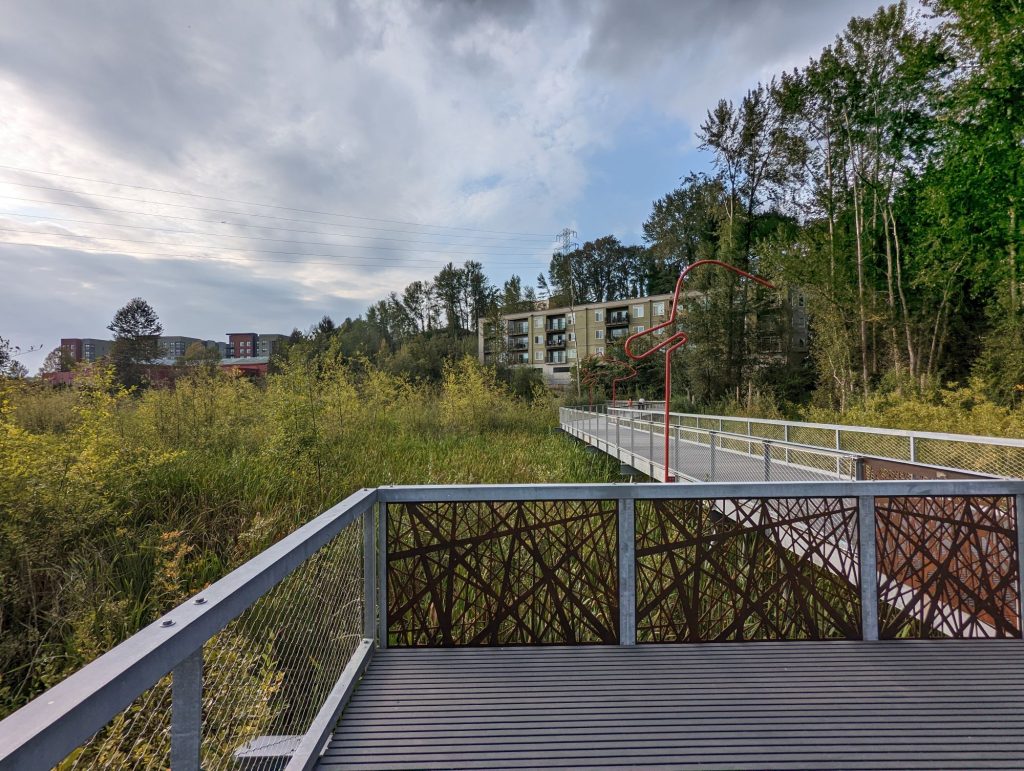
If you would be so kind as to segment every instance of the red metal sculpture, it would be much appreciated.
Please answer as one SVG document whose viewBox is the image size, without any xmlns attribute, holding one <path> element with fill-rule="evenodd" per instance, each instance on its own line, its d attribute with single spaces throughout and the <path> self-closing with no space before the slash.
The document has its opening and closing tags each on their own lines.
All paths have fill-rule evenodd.
<svg viewBox="0 0 1024 771">
<path fill-rule="evenodd" d="M 612 379 L 612 403 L 616 403 L 617 383 L 637 377 L 638 371 L 627 361 L 621 360 L 607 354 L 600 357 L 589 357 L 596 364 L 609 364 L 623 367 L 628 370 L 627 374 Z M 582 379 L 581 384 L 589 386 L 589 398 L 590 406 L 593 407 L 593 387 L 606 373 L 594 368 Z"/>
<path fill-rule="evenodd" d="M 714 265 L 724 268 L 769 288 L 775 288 L 773 284 L 764 279 L 718 260 L 700 260 L 687 266 L 679 275 L 674 291 L 671 310 L 668 320 L 647 330 L 633 334 L 626 339 L 624 346 L 625 353 L 635 361 L 645 360 L 659 350 L 663 350 L 665 354 L 664 411 L 664 450 L 665 482 L 675 481 L 669 473 L 669 422 L 671 387 L 671 354 L 687 343 L 688 337 L 684 331 L 676 331 L 646 351 L 636 354 L 630 349 L 633 341 L 652 334 L 675 324 L 679 303 L 680 290 L 688 275 L 693 269 L 703 265 Z"/>
</svg>

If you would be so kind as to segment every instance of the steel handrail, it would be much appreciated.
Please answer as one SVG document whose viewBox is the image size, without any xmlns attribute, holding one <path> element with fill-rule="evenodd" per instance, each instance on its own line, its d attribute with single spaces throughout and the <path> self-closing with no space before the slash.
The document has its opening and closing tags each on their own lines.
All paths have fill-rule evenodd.
<svg viewBox="0 0 1024 771">
<path fill-rule="evenodd" d="M 52 768 L 145 692 L 197 652 L 212 638 L 356 520 L 371 511 L 377 500 L 376 489 L 361 489 L 300 528 L 70 676 L 0 722 L 0 770 Z"/>
<path fill-rule="evenodd" d="M 753 418 L 736 416 L 675 412 L 669 412 L 670 416 L 698 419 L 743 422 L 786 427 L 811 428 L 815 429 L 895 436 L 910 438 L 1024 448 L 1024 439 L 979 435 L 933 432 L 842 424 L 832 424 L 774 419 Z M 629 410 L 629 408 L 611 406 L 608 410 Z"/>
</svg>

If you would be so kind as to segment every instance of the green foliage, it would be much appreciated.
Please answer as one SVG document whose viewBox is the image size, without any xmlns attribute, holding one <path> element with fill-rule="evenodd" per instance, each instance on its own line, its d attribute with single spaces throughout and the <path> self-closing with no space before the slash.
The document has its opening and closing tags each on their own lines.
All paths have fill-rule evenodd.
<svg viewBox="0 0 1024 771">
<path fill-rule="evenodd" d="M 467 359 L 445 364 L 439 385 L 419 384 L 358 360 L 329 357 L 313 360 L 293 351 L 261 389 L 248 380 L 199 369 L 169 389 L 150 389 L 135 397 L 114 385 L 113 371 L 98 369 L 68 390 L 6 384 L 0 394 L 0 660 L 0 714 L 6 713 L 106 650 L 166 610 L 360 487 L 420 483 L 507 483 L 608 481 L 617 469 L 608 460 L 585 453 L 553 432 L 557 419 L 551 397 L 536 393 L 530 402 L 514 397 L 492 372 Z"/>
<path fill-rule="evenodd" d="M 114 334 L 114 341 L 111 348 L 110 357 L 115 369 L 119 383 L 129 388 L 142 386 L 145 382 L 145 374 L 144 365 L 152 362 L 159 357 L 158 339 L 163 330 L 155 311 L 143 298 L 134 298 L 118 310 L 108 328 Z"/>
</svg>

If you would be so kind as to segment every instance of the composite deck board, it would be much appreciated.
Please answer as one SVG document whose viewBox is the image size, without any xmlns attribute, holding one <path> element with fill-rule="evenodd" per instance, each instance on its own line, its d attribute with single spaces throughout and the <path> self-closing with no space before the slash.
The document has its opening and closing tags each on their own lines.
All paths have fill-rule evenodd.
<svg viewBox="0 0 1024 771">
<path fill-rule="evenodd" d="M 1013 640 L 910 640 L 874 642 L 840 641 L 774 643 L 511 648 L 391 649 L 378 651 L 341 718 L 320 763 L 320 768 L 551 768 L 648 767 L 722 769 L 883 769 L 1024 768 L 1024 642 Z"/>
</svg>

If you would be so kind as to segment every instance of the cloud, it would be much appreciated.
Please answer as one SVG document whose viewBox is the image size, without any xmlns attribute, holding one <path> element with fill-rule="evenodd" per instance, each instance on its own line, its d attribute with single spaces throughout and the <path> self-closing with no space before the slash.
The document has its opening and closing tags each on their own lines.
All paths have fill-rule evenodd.
<svg viewBox="0 0 1024 771">
<path fill-rule="evenodd" d="M 803 62 L 840 31 L 850 13 L 868 13 L 874 4 L 750 0 L 621 2 L 433 0 L 303 0 L 275 5 L 242 0 L 80 4 L 43 0 L 21 3 L 0 0 L 0 164 L 315 211 L 488 230 L 553 234 L 591 208 L 599 209 L 602 169 L 590 165 L 624 139 L 637 108 L 677 121 L 680 143 L 719 96 L 735 96 L 772 72 Z M 99 334 L 112 313 L 126 298 L 151 292 L 169 331 L 211 337 L 250 318 L 290 329 L 328 312 L 341 318 L 415 279 L 432 277 L 448 255 L 428 251 L 427 240 L 447 244 L 456 263 L 476 253 L 497 281 L 515 270 L 531 278 L 546 264 L 551 244 L 541 241 L 500 242 L 493 235 L 245 206 L 81 181 L 0 171 L 0 228 L 34 230 L 33 235 L 0 234 L 0 239 L 60 245 L 61 249 L 0 248 L 0 264 L 16 296 L 0 306 L 0 335 L 19 337 Z M 11 181 L 74 188 L 75 194 L 18 187 Z M 173 207 L 171 202 L 239 213 Z M 303 222 L 265 219 L 269 213 Z"/>
</svg>

